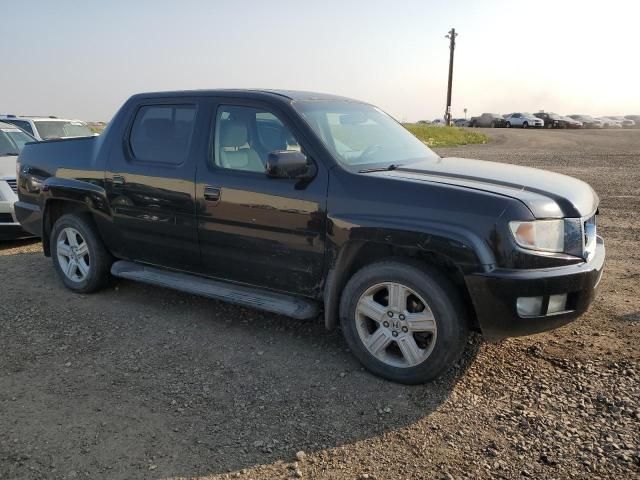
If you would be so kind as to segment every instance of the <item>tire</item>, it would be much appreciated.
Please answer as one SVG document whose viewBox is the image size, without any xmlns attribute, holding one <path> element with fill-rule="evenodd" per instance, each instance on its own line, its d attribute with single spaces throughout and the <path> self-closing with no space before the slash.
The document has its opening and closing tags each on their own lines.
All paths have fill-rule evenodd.
<svg viewBox="0 0 640 480">
<path fill-rule="evenodd" d="M 507 128 L 511 128 L 511 124 L 510 122 L 506 122 L 505 127 Z"/>
<path fill-rule="evenodd" d="M 419 384 L 435 379 L 452 366 L 463 353 L 468 335 L 468 319 L 459 292 L 446 277 L 437 271 L 419 263 L 400 260 L 387 260 L 364 267 L 352 276 L 342 293 L 340 305 L 341 328 L 347 343 L 358 360 L 371 372 L 389 380 L 406 384 Z M 395 295 L 391 292 L 402 292 L 403 287 L 409 295 Z M 388 299 L 394 297 L 403 299 L 397 302 Z M 370 315 L 363 315 L 364 310 Z"/>
<path fill-rule="evenodd" d="M 494 122 L 493 120 L 490 124 L 491 129 L 492 128 L 495 128 L 496 126 L 495 120 Z"/>
<path fill-rule="evenodd" d="M 111 278 L 110 270 L 113 259 L 107 250 L 98 234 L 92 219 L 88 214 L 67 214 L 60 217 L 53 226 L 50 238 L 51 254 L 55 269 L 66 287 L 74 292 L 83 293 L 91 293 L 107 285 Z"/>
<path fill-rule="evenodd" d="M 553 128 L 553 127 L 552 123 L 548 123 L 545 125 L 547 129 L 549 129 Z"/>
<path fill-rule="evenodd" d="M 522 127 L 524 129 L 528 128 L 528 122 L 524 121 L 526 122 L 523 122 Z"/>
<path fill-rule="evenodd" d="M 469 126 L 472 128 L 476 128 L 477 126 L 475 122 L 470 122 Z"/>
</svg>

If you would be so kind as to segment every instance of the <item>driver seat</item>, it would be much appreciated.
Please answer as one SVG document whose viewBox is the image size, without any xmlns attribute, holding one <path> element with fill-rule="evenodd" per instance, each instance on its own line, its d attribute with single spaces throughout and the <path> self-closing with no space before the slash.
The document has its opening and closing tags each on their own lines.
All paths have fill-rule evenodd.
<svg viewBox="0 0 640 480">
<path fill-rule="evenodd" d="M 237 120 L 226 120 L 221 122 L 219 145 L 219 155 L 221 166 L 225 168 L 248 171 L 260 172 L 264 172 L 265 168 L 258 154 L 249 144 L 248 131 L 247 126 L 244 122 Z"/>
</svg>

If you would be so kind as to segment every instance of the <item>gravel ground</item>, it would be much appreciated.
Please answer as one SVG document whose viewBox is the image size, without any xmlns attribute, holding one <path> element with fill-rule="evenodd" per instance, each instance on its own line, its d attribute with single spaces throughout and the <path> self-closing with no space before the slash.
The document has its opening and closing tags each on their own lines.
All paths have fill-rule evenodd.
<svg viewBox="0 0 640 480">
<path fill-rule="evenodd" d="M 320 321 L 305 323 L 126 281 L 96 295 L 75 295 L 64 289 L 35 241 L 0 245 L 0 332 L 0 478 L 120 479 L 185 477 L 267 479 L 290 478 L 356 479 L 509 478 L 640 478 L 640 208 L 640 131 L 544 131 L 492 130 L 490 144 L 439 150 L 443 156 L 466 156 L 540 167 L 572 175 L 591 183 L 601 196 L 600 232 L 607 242 L 608 262 L 597 301 L 584 317 L 554 332 L 487 345 L 472 337 L 465 359 L 437 383 L 414 387 L 392 384 L 366 373 L 349 353 L 339 332 L 326 333 Z"/>
</svg>

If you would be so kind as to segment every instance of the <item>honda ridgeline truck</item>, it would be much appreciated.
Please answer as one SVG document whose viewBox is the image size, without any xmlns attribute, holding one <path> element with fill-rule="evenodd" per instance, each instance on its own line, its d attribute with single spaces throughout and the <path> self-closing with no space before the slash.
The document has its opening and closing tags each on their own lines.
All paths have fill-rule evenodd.
<svg viewBox="0 0 640 480">
<path fill-rule="evenodd" d="M 400 383 L 422 383 L 438 376 L 460 358 L 470 330 L 478 330 L 490 340 L 545 331 L 567 323 L 585 311 L 594 298 L 606 258 L 603 240 L 595 234 L 599 198 L 587 183 L 560 174 L 502 163 L 438 156 L 393 119 L 374 106 L 347 98 L 313 93 L 259 90 L 215 90 L 140 94 L 129 98 L 100 137 L 44 141 L 26 145 L 19 158 L 18 200 L 14 209 L 24 229 L 43 238 L 44 255 L 50 256 L 61 281 L 74 292 L 93 292 L 106 285 L 113 275 L 302 319 L 313 319 L 322 312 L 327 329 L 340 325 L 352 353 L 372 372 Z"/>
</svg>

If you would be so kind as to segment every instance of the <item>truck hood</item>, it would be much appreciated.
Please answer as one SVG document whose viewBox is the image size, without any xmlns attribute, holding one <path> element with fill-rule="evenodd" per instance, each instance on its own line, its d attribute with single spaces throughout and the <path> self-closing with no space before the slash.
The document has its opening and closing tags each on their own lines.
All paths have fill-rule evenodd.
<svg viewBox="0 0 640 480">
<path fill-rule="evenodd" d="M 0 156 L 0 178 L 15 178 L 16 174 L 16 166 L 17 156 Z"/>
<path fill-rule="evenodd" d="M 544 170 L 495 162 L 452 157 L 415 163 L 389 171 L 376 172 L 375 174 L 399 179 L 439 183 L 480 190 L 517 199 L 523 202 L 536 218 L 545 218 L 582 217 L 593 214 L 597 208 L 599 199 L 594 190 L 585 182 L 568 176 Z"/>
</svg>

